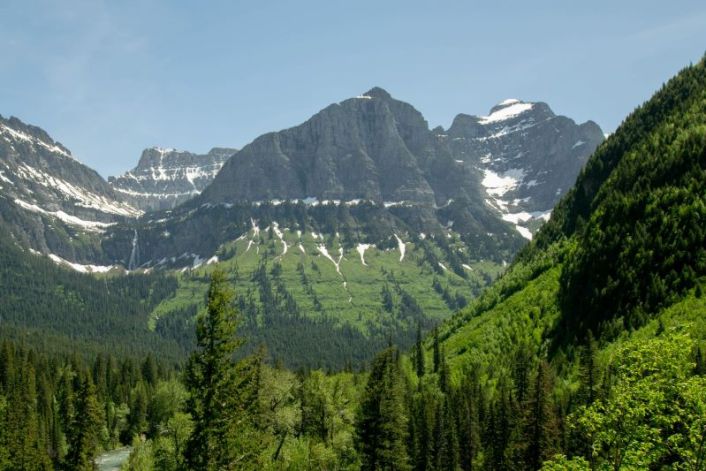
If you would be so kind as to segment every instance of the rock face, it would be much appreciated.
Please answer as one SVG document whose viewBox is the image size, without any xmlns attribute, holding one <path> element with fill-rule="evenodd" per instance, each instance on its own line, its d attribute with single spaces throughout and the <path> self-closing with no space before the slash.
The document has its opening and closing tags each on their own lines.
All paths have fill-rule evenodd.
<svg viewBox="0 0 706 471">
<path fill-rule="evenodd" d="M 10 234 L 21 246 L 75 261 L 101 259 L 100 238 L 106 228 L 118 221 L 139 216 L 142 212 L 119 199 L 104 179 L 96 172 L 74 159 L 69 151 L 40 128 L 26 124 L 16 118 L 5 119 L 0 115 L 0 228 Z"/>
<path fill-rule="evenodd" d="M 529 239 L 541 220 L 547 220 L 552 209 L 564 193 L 573 185 L 578 174 L 590 155 L 605 138 L 598 124 L 591 121 L 578 125 L 572 120 L 563 116 L 556 116 L 546 103 L 532 103 L 509 99 L 493 107 L 489 115 L 480 117 L 458 114 L 448 131 L 437 131 L 437 138 L 446 142 L 459 162 L 480 172 L 487 202 L 501 213 L 503 219 L 514 224 L 525 237 Z"/>
<path fill-rule="evenodd" d="M 109 177 L 108 182 L 123 198 L 142 210 L 157 210 L 170 209 L 198 195 L 214 178 L 223 165 L 238 150 L 229 148 L 214 148 L 204 155 L 170 149 L 154 147 L 143 151 L 137 166 L 119 177 Z"/>
<path fill-rule="evenodd" d="M 488 116 L 458 115 L 449 129 L 437 128 L 431 131 L 422 115 L 409 104 L 393 99 L 385 90 L 375 88 L 362 95 L 327 107 L 299 126 L 259 137 L 230 160 L 197 201 L 204 203 L 229 203 L 272 200 L 368 200 L 380 203 L 402 202 L 415 205 L 441 207 L 457 199 L 469 200 L 477 213 L 485 206 L 515 226 L 523 237 L 531 238 L 531 233 L 549 214 L 555 203 L 572 184 L 588 157 L 603 140 L 603 133 L 596 123 L 590 122 L 578 125 L 568 118 L 555 115 L 546 104 L 506 100 L 493 108 Z"/>
<path fill-rule="evenodd" d="M 21 245 L 79 263 L 121 264 L 127 267 L 151 266 L 162 260 L 194 253 L 209 259 L 222 245 L 250 229 L 252 220 L 266 220 L 278 213 L 277 222 L 296 230 L 347 234 L 348 244 L 390 244 L 392 234 L 405 234 L 410 238 L 435 235 L 445 239 L 458 234 L 469 260 L 508 260 L 549 215 L 556 202 L 572 184 L 586 160 L 604 138 L 600 128 L 593 121 L 578 125 L 568 118 L 555 115 L 546 104 L 507 100 L 492 108 L 488 116 L 457 115 L 449 129 L 430 129 L 421 112 L 375 87 L 364 94 L 327 107 L 299 126 L 261 136 L 241 150 L 215 148 L 205 155 L 155 148 L 145 150 L 136 168 L 106 183 L 97 173 L 73 159 L 70 152 L 40 129 L 14 119 L 0 119 L 0 222 Z M 143 210 L 163 212 L 134 220 Z"/>
<path fill-rule="evenodd" d="M 263 135 L 241 150 L 235 159 L 230 160 L 198 200 L 214 203 L 279 199 L 355 200 L 362 199 L 378 202 L 394 202 L 407 201 L 426 205 L 444 204 L 450 191 L 454 196 L 472 196 L 480 190 L 469 174 L 457 179 L 453 187 L 439 179 L 439 173 L 454 166 L 453 157 L 436 146 L 435 139 L 422 115 L 410 105 L 393 99 L 383 89 L 375 88 L 361 96 L 328 106 L 301 125 L 282 131 Z M 456 166 L 454 171 L 464 173 L 464 169 Z"/>
<path fill-rule="evenodd" d="M 465 245 L 464 251 L 470 260 L 508 260 L 549 214 L 556 202 L 571 185 L 588 157 L 604 137 L 596 123 L 575 124 L 571 119 L 555 115 L 546 104 L 506 100 L 493 108 L 488 116 L 458 115 L 449 129 L 438 128 L 431 130 L 421 113 L 378 87 L 364 94 L 327 107 L 299 126 L 260 136 L 228 160 L 210 185 L 199 196 L 163 215 L 143 219 L 139 227 L 140 265 L 149 266 L 174 258 L 209 259 L 221 245 L 249 231 L 252 221 L 277 222 L 294 230 L 334 233 L 352 232 L 347 244 L 368 243 L 388 245 L 392 233 L 409 236 L 436 235 L 435 242 L 457 234 Z M 104 246 L 116 264 L 125 261 L 130 253 L 134 230 L 117 226 Z"/>
</svg>

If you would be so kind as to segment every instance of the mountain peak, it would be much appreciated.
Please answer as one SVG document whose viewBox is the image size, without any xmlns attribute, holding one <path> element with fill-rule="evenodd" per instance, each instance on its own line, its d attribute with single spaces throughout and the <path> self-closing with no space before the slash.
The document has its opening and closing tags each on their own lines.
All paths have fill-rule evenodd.
<svg viewBox="0 0 706 471">
<path fill-rule="evenodd" d="M 515 99 L 507 99 L 492 107 L 488 116 L 481 117 L 482 122 L 487 123 L 497 121 L 502 121 L 516 116 L 530 110 L 534 107 L 535 103 L 526 102 Z"/>
<path fill-rule="evenodd" d="M 378 87 L 374 87 L 371 89 L 362 95 L 362 96 L 366 97 L 375 98 L 386 99 L 390 99 L 392 98 L 390 94 L 385 90 L 382 88 Z"/>
</svg>

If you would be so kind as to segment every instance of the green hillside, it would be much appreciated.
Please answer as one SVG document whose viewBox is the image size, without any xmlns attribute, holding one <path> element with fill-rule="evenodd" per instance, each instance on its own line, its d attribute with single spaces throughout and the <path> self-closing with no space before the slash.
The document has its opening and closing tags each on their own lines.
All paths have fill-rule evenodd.
<svg viewBox="0 0 706 471">
<path fill-rule="evenodd" d="M 556 454 L 566 455 L 547 468 L 645 469 L 660 466 L 700 469 L 704 463 L 706 392 L 703 363 L 706 344 L 706 307 L 702 294 L 706 273 L 706 128 L 706 66 L 703 61 L 671 79 L 649 102 L 637 109 L 593 155 L 575 187 L 559 205 L 552 218 L 501 279 L 439 329 L 438 341 L 431 337 L 424 344 L 427 365 L 441 350 L 455 388 L 462 390 L 471 382 L 481 391 L 474 406 L 513 416 L 503 427 L 506 433 L 500 445 L 480 444 L 477 458 L 494 462 L 493 467 L 515 469 L 527 465 L 527 420 L 537 420 L 536 416 L 527 417 L 528 394 L 538 394 L 539 382 L 544 382 L 548 410 L 534 430 L 543 441 L 533 450 L 547 460 Z M 478 419 L 479 431 L 499 424 Z M 429 381 L 441 381 L 444 365 L 439 373 Z"/>
<path fill-rule="evenodd" d="M 390 340 L 406 348 L 412 345 L 417 327 L 427 330 L 467 304 L 470 299 L 503 270 L 502 265 L 491 261 L 461 262 L 455 254 L 464 252 L 464 244 L 455 236 L 444 236 L 442 241 L 426 240 L 417 237 L 408 242 L 406 234 L 391 236 L 386 245 L 360 244 L 350 247 L 336 234 L 327 236 L 313 232 L 302 233 L 273 224 L 265 229 L 254 228 L 236 240 L 219 247 L 219 261 L 211 260 L 197 268 L 183 270 L 177 277 L 179 285 L 174 295 L 164 300 L 151 313 L 150 328 L 187 346 L 193 337 L 193 318 L 202 307 L 211 272 L 216 268 L 226 271 L 236 290 L 237 302 L 251 349 L 264 342 L 272 358 L 283 360 L 289 367 L 314 366 L 341 368 L 347 364 L 359 365 L 368 360 Z"/>
</svg>

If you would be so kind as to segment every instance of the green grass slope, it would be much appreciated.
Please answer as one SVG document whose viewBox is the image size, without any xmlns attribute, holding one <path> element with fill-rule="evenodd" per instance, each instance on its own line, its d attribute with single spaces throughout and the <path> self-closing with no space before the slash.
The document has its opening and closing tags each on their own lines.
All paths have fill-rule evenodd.
<svg viewBox="0 0 706 471">
<path fill-rule="evenodd" d="M 273 358 L 283 360 L 289 367 L 316 366 L 340 368 L 348 364 L 361 365 L 390 340 L 407 347 L 412 344 L 418 324 L 427 329 L 447 318 L 504 269 L 502 265 L 491 261 L 478 261 L 452 268 L 452 264 L 437 243 L 418 238 L 410 240 L 404 235 L 392 237 L 387 246 L 361 245 L 346 248 L 338 234 L 326 236 L 313 232 L 303 233 L 274 225 L 263 229 L 254 228 L 236 240 L 221 246 L 219 260 L 211 260 L 194 269 L 183 270 L 178 276 L 179 286 L 174 295 L 164 300 L 152 311 L 149 327 L 188 345 L 193 327 L 193 317 L 202 307 L 211 271 L 217 268 L 224 269 L 235 286 L 244 330 L 250 339 L 250 349 L 264 342 Z M 454 235 L 443 244 L 454 251 L 463 251 L 463 243 Z"/>
</svg>

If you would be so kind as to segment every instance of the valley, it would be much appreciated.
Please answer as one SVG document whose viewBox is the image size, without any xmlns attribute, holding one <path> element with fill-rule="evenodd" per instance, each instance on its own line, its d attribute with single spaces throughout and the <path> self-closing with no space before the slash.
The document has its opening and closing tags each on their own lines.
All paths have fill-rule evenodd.
<svg viewBox="0 0 706 471">
<path fill-rule="evenodd" d="M 183 5 L 100 5 L 95 13 L 68 2 L 59 14 L 8 6 L 30 33 L 0 27 L 8 68 L 9 109 L 31 110 L 58 135 L 81 136 L 77 149 L 120 158 L 122 170 L 87 155 L 87 160 L 118 175 L 105 178 L 45 130 L 15 117 L 0 117 L 0 471 L 151 471 L 284 470 L 413 471 L 706 470 L 706 55 L 684 67 L 660 86 L 643 87 L 695 36 L 696 11 L 642 5 L 639 17 L 614 5 L 590 5 L 591 15 L 570 4 L 571 24 L 555 9 L 484 6 L 418 10 L 378 4 L 340 16 L 347 5 L 290 8 L 248 8 L 236 2 L 199 9 Z M 420 110 L 378 86 L 356 95 L 373 71 L 449 126 L 431 126 Z M 490 107 L 487 95 L 544 96 L 582 121 L 558 113 L 542 100 L 507 98 Z M 45 56 L 31 46 L 45 35 L 62 45 Z M 50 64 L 29 74 L 23 61 Z M 149 145 L 167 140 L 194 150 Z M 628 97 L 634 110 L 614 116 Z M 483 104 L 484 114 L 457 113 Z M 595 114 L 611 133 L 586 116 Z M 598 25 L 610 34 L 595 38 Z M 90 29 L 77 20 L 92 17 Z"/>
</svg>

